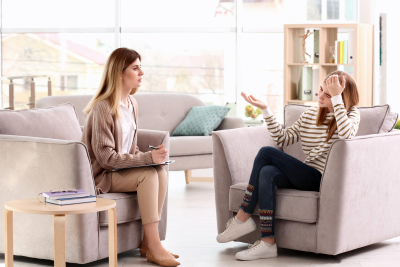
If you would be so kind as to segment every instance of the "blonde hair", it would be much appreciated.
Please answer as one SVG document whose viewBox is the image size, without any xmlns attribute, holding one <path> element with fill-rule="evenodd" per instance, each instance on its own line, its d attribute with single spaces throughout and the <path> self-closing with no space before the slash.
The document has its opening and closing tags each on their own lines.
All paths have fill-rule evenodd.
<svg viewBox="0 0 400 267">
<path fill-rule="evenodd" d="M 121 75 L 129 65 L 133 63 L 137 59 L 141 60 L 141 55 L 134 50 L 126 48 L 118 48 L 112 52 L 107 61 L 103 73 L 101 80 L 100 85 L 95 94 L 88 104 L 84 109 L 84 113 L 89 113 L 96 104 L 102 100 L 106 99 L 110 102 L 111 106 L 111 114 L 116 114 L 119 119 L 121 117 L 120 108 L 119 109 L 121 99 L 122 81 Z M 138 88 L 133 88 L 130 93 L 131 96 L 137 92 Z"/>
<path fill-rule="evenodd" d="M 342 84 L 342 77 L 345 76 L 345 88 L 341 94 L 345 108 L 348 111 L 359 103 L 359 96 L 357 86 L 355 81 L 350 75 L 345 72 L 341 71 L 334 71 L 329 73 L 325 79 L 324 78 L 324 83 L 330 76 L 334 75 L 338 75 L 338 79 L 340 84 Z M 328 123 L 328 127 L 326 131 L 328 134 L 326 141 L 327 143 L 337 129 L 336 117 L 333 117 Z M 319 126 L 324 124 L 325 117 L 328 112 L 328 108 L 324 107 L 320 107 L 317 114 L 316 125 Z"/>
</svg>

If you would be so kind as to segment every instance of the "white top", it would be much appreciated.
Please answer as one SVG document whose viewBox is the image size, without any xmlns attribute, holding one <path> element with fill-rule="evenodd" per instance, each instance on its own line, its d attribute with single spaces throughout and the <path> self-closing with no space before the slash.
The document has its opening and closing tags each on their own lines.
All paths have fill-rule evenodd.
<svg viewBox="0 0 400 267">
<path fill-rule="evenodd" d="M 128 107 L 123 104 L 122 101 L 120 102 L 121 114 L 122 116 L 120 120 L 121 125 L 122 129 L 122 142 L 123 140 L 121 153 L 129 153 L 133 140 L 135 134 L 136 126 L 133 113 L 133 105 L 130 98 L 128 96 Z"/>
<path fill-rule="evenodd" d="M 360 118 L 360 111 L 355 107 L 350 108 L 348 112 L 345 108 L 341 95 L 331 97 L 334 112 L 326 113 L 325 125 L 316 126 L 318 107 L 312 107 L 306 110 L 293 125 L 284 129 L 281 126 L 276 120 L 270 108 L 263 110 L 263 114 L 270 134 L 279 147 L 287 146 L 299 141 L 301 141 L 303 150 L 307 158 L 304 162 L 308 165 L 315 168 L 323 174 L 328 152 L 333 142 L 338 139 L 352 139 L 356 134 L 359 126 Z M 334 117 L 336 118 L 337 128 L 330 140 L 326 141 L 328 135 L 327 130 L 328 126 L 327 123 Z"/>
</svg>

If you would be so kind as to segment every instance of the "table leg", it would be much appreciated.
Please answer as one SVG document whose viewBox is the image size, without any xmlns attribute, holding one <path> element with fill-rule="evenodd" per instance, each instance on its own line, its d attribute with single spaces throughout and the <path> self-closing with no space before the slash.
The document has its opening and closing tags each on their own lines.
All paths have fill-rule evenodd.
<svg viewBox="0 0 400 267">
<path fill-rule="evenodd" d="M 66 262 L 65 243 L 66 245 L 65 236 L 65 215 L 54 215 L 54 266 L 57 267 L 64 267 L 66 266 Z"/>
<path fill-rule="evenodd" d="M 117 262 L 117 235 L 116 210 L 117 209 L 113 208 L 108 210 L 108 218 L 109 238 L 109 266 L 112 267 L 117 267 L 118 263 Z"/>
<path fill-rule="evenodd" d="M 5 267 L 13 267 L 13 211 L 12 211 L 5 209 L 5 214 L 4 219 L 5 217 L 5 223 L 4 225 L 5 229 Z"/>
</svg>

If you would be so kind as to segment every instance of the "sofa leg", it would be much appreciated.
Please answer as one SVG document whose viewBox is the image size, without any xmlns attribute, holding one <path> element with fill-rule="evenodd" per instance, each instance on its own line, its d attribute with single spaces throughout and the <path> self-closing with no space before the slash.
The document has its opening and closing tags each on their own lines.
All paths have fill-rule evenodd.
<svg viewBox="0 0 400 267">
<path fill-rule="evenodd" d="M 185 170 L 185 174 L 186 184 L 189 184 L 189 181 L 191 177 L 191 170 Z"/>
</svg>

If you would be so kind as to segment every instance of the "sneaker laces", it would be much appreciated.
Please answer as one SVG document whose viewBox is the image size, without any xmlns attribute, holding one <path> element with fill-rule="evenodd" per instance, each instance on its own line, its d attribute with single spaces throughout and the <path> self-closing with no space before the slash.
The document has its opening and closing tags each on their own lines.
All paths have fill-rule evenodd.
<svg viewBox="0 0 400 267">
<path fill-rule="evenodd" d="M 226 230 L 223 232 L 225 233 L 233 223 L 234 217 L 233 217 L 230 219 L 229 220 L 226 224 L 225 227 L 226 225 Z"/>
<path fill-rule="evenodd" d="M 245 251 L 250 251 L 254 248 L 258 246 L 261 242 L 261 240 L 257 240 L 254 244 L 250 244 L 248 245 L 248 249 Z"/>
</svg>

